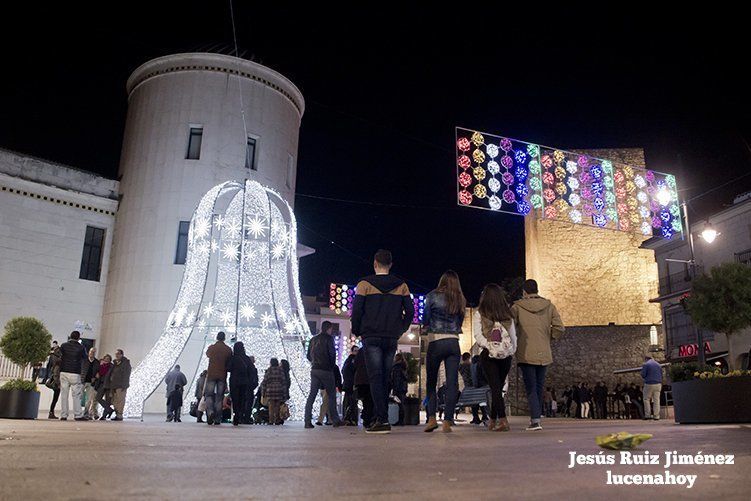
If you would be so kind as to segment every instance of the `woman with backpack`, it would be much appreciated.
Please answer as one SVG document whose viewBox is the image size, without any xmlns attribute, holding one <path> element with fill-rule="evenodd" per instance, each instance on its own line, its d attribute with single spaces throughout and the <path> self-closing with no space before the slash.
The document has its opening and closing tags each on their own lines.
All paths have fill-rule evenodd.
<svg viewBox="0 0 751 501">
<path fill-rule="evenodd" d="M 479 305 L 473 316 L 473 331 L 476 342 L 482 349 L 480 356 L 482 368 L 491 390 L 491 400 L 490 419 L 487 430 L 502 432 L 510 430 L 505 411 L 505 403 L 503 397 L 503 388 L 512 363 L 512 357 L 516 350 L 517 344 L 516 331 L 511 311 L 502 288 L 496 284 L 489 284 L 484 287 L 481 295 Z"/>
<path fill-rule="evenodd" d="M 427 367 L 428 423 L 423 431 L 431 432 L 438 428 L 436 417 L 437 407 L 437 396 L 436 392 L 439 369 L 443 361 L 446 377 L 446 393 L 442 428 L 444 432 L 451 432 L 456 402 L 458 395 L 458 371 L 461 354 L 459 343 L 459 336 L 462 332 L 466 303 L 461 287 L 458 275 L 453 270 L 448 270 L 441 277 L 437 287 L 426 296 L 423 318 L 423 324 L 428 334 Z"/>
</svg>

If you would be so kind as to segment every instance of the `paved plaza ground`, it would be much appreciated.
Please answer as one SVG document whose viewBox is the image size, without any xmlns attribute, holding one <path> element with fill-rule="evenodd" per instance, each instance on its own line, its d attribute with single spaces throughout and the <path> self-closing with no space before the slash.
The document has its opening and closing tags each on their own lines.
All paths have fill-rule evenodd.
<svg viewBox="0 0 751 501">
<path fill-rule="evenodd" d="M 606 499 L 664 499 L 685 498 L 748 499 L 751 474 L 751 425 L 684 426 L 670 422 L 546 420 L 543 432 L 523 432 L 524 418 L 513 418 L 511 433 L 491 433 L 468 424 L 458 425 L 453 434 L 424 434 L 421 427 L 396 428 L 391 435 L 366 435 L 361 429 L 324 427 L 306 431 L 299 422 L 281 426 L 210 427 L 187 420 L 180 424 L 166 423 L 159 416 L 148 416 L 144 422 L 130 420 L 122 423 L 0 420 L 0 500 L 65 499 L 246 499 L 250 498 L 383 499 Z M 670 467 L 672 474 L 699 474 L 692 489 L 679 486 L 606 486 L 607 469 L 619 474 L 662 474 L 664 466 L 578 466 L 569 470 L 570 451 L 596 455 L 600 450 L 593 441 L 596 435 L 620 430 L 651 433 L 655 436 L 638 450 L 663 455 L 665 450 L 688 454 L 735 454 L 735 465 Z"/>
</svg>

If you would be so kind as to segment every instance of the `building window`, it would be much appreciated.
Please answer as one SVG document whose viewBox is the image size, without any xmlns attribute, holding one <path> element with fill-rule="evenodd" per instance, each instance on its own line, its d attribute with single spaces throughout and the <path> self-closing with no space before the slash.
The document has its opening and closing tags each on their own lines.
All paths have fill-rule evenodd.
<svg viewBox="0 0 751 501">
<path fill-rule="evenodd" d="M 190 128 L 187 152 L 186 159 L 199 159 L 200 157 L 202 141 L 203 130 L 203 126 L 191 126 Z"/>
<path fill-rule="evenodd" d="M 247 169 L 257 171 L 256 157 L 257 153 L 257 139 L 248 136 L 247 140 L 246 151 L 245 166 Z"/>
<path fill-rule="evenodd" d="M 105 230 L 103 229 L 87 226 L 81 261 L 79 278 L 94 281 L 99 281 L 100 279 Z"/>
<path fill-rule="evenodd" d="M 735 261 L 742 264 L 751 265 L 751 249 L 741 252 L 735 254 Z"/>
<path fill-rule="evenodd" d="M 295 176 L 294 167 L 294 157 L 291 155 L 288 156 L 288 161 L 286 177 L 286 187 L 291 190 L 293 186 L 293 181 Z"/>
<path fill-rule="evenodd" d="M 188 235 L 190 223 L 189 221 L 180 221 L 179 225 L 177 243 L 175 258 L 174 264 L 184 265 L 186 261 L 188 244 Z"/>
</svg>

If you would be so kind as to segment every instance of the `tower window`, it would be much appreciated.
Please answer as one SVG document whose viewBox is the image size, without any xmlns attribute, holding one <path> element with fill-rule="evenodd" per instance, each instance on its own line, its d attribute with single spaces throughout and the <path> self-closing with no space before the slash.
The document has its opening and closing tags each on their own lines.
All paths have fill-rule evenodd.
<svg viewBox="0 0 751 501">
<path fill-rule="evenodd" d="M 103 251 L 105 230 L 103 229 L 87 226 L 86 230 L 80 269 L 79 278 L 87 280 L 96 281 L 100 281 L 102 256 Z"/>
<path fill-rule="evenodd" d="M 188 221 L 179 221 L 177 244 L 175 257 L 174 264 L 185 264 L 187 255 L 188 241 L 188 237 L 190 222 Z"/>
<path fill-rule="evenodd" d="M 246 151 L 245 166 L 247 169 L 257 171 L 256 157 L 257 147 L 257 141 L 255 138 L 249 137 L 247 139 Z"/>
<path fill-rule="evenodd" d="M 288 157 L 288 162 L 286 176 L 286 186 L 288 189 L 292 189 L 294 183 L 295 171 L 294 158 L 291 154 Z"/>
<path fill-rule="evenodd" d="M 191 126 L 190 128 L 186 158 L 187 159 L 199 159 L 201 150 L 203 130 L 203 126 Z"/>
</svg>

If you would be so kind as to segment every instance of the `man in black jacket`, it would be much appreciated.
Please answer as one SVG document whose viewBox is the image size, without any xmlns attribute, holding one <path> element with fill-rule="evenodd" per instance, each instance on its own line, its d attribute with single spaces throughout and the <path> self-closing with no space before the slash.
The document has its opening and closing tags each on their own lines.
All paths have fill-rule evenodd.
<svg viewBox="0 0 751 501">
<path fill-rule="evenodd" d="M 355 366 L 354 362 L 358 352 L 358 346 L 352 346 L 350 354 L 343 364 L 342 373 L 344 397 L 344 414 L 343 418 L 346 426 L 357 426 L 359 420 L 358 415 L 357 397 L 355 391 Z"/>
<path fill-rule="evenodd" d="M 305 409 L 305 428 L 310 429 L 314 428 L 312 421 L 312 408 L 319 390 L 324 388 L 329 396 L 328 401 L 328 414 L 335 427 L 342 426 L 336 407 L 336 383 L 335 376 L 336 358 L 336 354 L 333 337 L 329 334 L 332 323 L 325 320 L 322 324 L 322 332 L 312 338 L 309 343 L 307 357 L 312 364 L 311 373 L 311 385 Z"/>
<path fill-rule="evenodd" d="M 69 412 L 69 389 L 72 390 L 73 405 L 74 417 L 76 421 L 86 421 L 81 403 L 83 386 L 81 376 L 83 361 L 87 358 L 86 351 L 80 341 L 80 332 L 73 330 L 67 342 L 61 345 L 61 355 L 60 380 L 62 403 L 61 420 L 67 420 Z"/>
<path fill-rule="evenodd" d="M 375 274 L 364 278 L 357 285 L 351 320 L 353 334 L 362 338 L 363 347 L 374 407 L 374 419 L 372 425 L 366 429 L 366 433 L 390 433 L 391 427 L 388 421 L 388 394 L 390 373 L 399 338 L 408 330 L 414 316 L 414 308 L 409 289 L 404 281 L 389 273 L 392 266 L 392 253 L 387 250 L 379 250 L 374 256 L 374 266 Z"/>
</svg>

